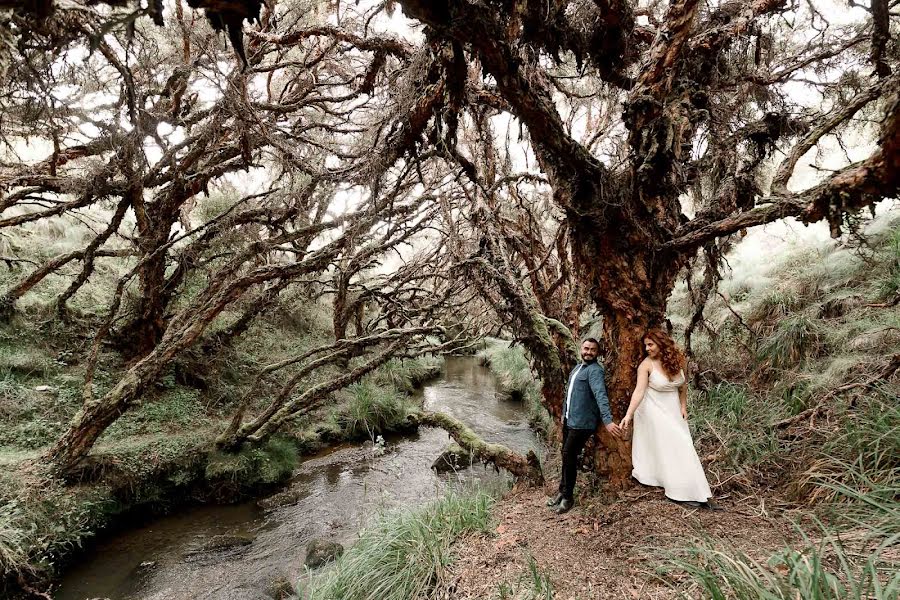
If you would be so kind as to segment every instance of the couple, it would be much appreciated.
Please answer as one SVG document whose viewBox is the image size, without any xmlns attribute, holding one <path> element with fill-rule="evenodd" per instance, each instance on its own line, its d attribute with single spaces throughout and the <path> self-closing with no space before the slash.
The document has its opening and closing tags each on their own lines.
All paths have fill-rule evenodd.
<svg viewBox="0 0 900 600">
<path fill-rule="evenodd" d="M 597 429 L 598 415 L 608 433 L 620 439 L 634 421 L 632 448 L 633 477 L 642 484 L 663 487 L 668 498 L 675 501 L 705 504 L 712 495 L 701 464 L 694 448 L 687 421 L 687 387 L 684 372 L 685 358 L 672 339 L 661 330 L 653 329 L 644 335 L 645 358 L 638 368 L 637 383 L 625 416 L 619 425 L 613 422 L 604 381 L 604 369 L 597 361 L 599 342 L 593 338 L 584 339 L 581 349 L 582 362 L 574 368 L 570 375 L 563 407 L 562 475 L 558 494 L 546 503 L 559 514 L 566 512 L 574 505 L 574 487 L 577 474 L 578 456 L 590 436 Z"/>
</svg>

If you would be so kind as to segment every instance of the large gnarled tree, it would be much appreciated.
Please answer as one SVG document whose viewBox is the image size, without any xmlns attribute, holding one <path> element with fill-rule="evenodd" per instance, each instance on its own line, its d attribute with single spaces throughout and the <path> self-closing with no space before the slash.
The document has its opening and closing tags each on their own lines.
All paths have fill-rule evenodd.
<svg viewBox="0 0 900 600">
<path fill-rule="evenodd" d="M 557 414 L 583 289 L 601 315 L 610 356 L 607 381 L 616 417 L 624 413 L 646 328 L 664 323 L 667 300 L 682 269 L 701 251 L 713 265 L 723 249 L 718 241 L 750 227 L 792 217 L 805 223 L 826 220 L 837 236 L 847 215 L 897 194 L 900 183 L 900 84 L 898 80 L 897 15 L 885 1 L 841 11 L 842 24 L 828 22 L 834 11 L 778 0 L 735 2 L 592 0 L 400 0 L 361 7 L 341 2 L 333 25 L 309 27 L 299 21 L 270 18 L 287 4 L 262 12 L 262 26 L 246 30 L 248 66 L 228 80 L 241 91 L 231 101 L 246 109 L 219 143 L 222 166 L 241 159 L 260 133 L 273 134 L 286 156 L 297 140 L 308 141 L 300 119 L 286 137 L 277 116 L 307 105 L 321 106 L 331 123 L 312 142 L 329 148 L 328 169 L 314 169 L 327 178 L 371 186 L 376 197 L 397 168 L 420 179 L 445 209 L 441 221 L 456 259 L 488 305 L 504 313 L 530 351 L 545 385 L 545 403 Z M 793 178 L 807 158 L 851 131 L 873 141 L 866 156 L 850 157 L 834 170 Z M 621 483 L 630 472 L 628 447 L 611 442 L 597 464 Z M 98 169 L 92 179 L 103 191 L 128 196 L 117 173 L 142 166 L 124 153 L 117 171 Z M 398 4 L 414 30 L 405 41 L 386 31 L 380 13 L 391 13 Z M 330 98 L 321 99 L 321 80 L 309 75 L 334 50 L 344 58 L 331 71 Z M 231 6 L 230 22 L 255 15 L 255 2 L 222 4 L 197 2 L 209 11 Z M 249 90 L 271 88 L 272 73 L 278 73 L 281 95 L 262 102 L 244 102 Z M 174 179 L 154 203 L 177 203 L 183 183 Z M 541 197 L 508 192 L 511 182 L 529 179 Z M 91 261 L 110 252 L 103 244 L 65 260 Z M 560 236 L 535 234 L 531 224 L 563 223 Z M 206 162 L 189 161 L 184 172 L 203 177 Z M 21 185 L 53 185 L 52 172 Z M 46 16 L 52 38 L 65 24 Z M 462 215 L 477 236 L 455 229 Z M 270 115 L 263 132 L 252 114 Z M 514 136 L 526 142 L 524 153 L 512 149 Z M 158 246 L 150 226 L 140 237 Z M 553 210 L 534 210 L 549 198 Z M 130 73 L 120 73 L 127 92 Z M 349 311 L 335 325 L 344 329 Z M 347 287 L 337 276 L 338 294 Z M 47 168 L 60 164 L 56 153 Z"/>
</svg>

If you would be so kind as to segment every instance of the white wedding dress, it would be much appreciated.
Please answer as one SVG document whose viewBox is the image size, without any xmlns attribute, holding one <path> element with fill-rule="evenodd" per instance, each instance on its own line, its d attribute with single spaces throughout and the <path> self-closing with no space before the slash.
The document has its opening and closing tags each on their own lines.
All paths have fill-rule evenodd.
<svg viewBox="0 0 900 600">
<path fill-rule="evenodd" d="M 635 412 L 633 420 L 633 436 L 632 445 L 633 477 L 644 485 L 664 487 L 666 496 L 673 500 L 705 502 L 713 495 L 694 446 L 687 421 L 681 415 L 678 388 L 685 382 L 683 371 L 672 381 L 656 369 L 651 369 L 648 387 L 643 400 Z"/>
</svg>

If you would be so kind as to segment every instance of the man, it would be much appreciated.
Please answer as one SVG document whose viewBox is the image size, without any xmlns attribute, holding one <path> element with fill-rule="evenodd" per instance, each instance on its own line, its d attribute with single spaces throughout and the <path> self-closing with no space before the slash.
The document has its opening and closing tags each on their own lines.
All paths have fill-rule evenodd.
<svg viewBox="0 0 900 600">
<path fill-rule="evenodd" d="M 602 420 L 604 428 L 615 437 L 621 437 L 621 428 L 613 422 L 604 380 L 604 369 L 597 361 L 599 350 L 599 342 L 593 338 L 588 338 L 583 341 L 581 348 L 582 362 L 575 367 L 570 374 L 562 413 L 563 435 L 561 452 L 562 458 L 562 474 L 557 495 L 546 502 L 559 515 L 571 509 L 574 504 L 574 489 L 577 473 L 578 457 L 592 433 L 597 429 L 598 420 Z"/>
</svg>

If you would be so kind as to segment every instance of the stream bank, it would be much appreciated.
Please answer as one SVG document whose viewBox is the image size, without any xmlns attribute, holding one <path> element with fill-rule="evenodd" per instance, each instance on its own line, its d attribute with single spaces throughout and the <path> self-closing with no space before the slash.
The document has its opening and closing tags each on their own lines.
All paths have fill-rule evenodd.
<svg viewBox="0 0 900 600">
<path fill-rule="evenodd" d="M 354 389 L 341 394 L 334 407 L 255 448 L 246 448 L 232 455 L 214 450 L 215 437 L 225 426 L 227 416 L 199 419 L 179 429 L 143 433 L 133 422 L 145 418 L 141 411 L 124 415 L 108 440 L 101 440 L 82 469 L 67 484 L 51 476 L 36 461 L 43 449 L 21 452 L 3 448 L 0 457 L 0 596 L 6 599 L 32 598 L 24 589 L 44 590 L 52 579 L 95 546 L 95 535 L 103 538 L 182 509 L 212 504 L 232 504 L 263 495 L 286 484 L 303 456 L 313 456 L 335 446 L 368 439 L 368 433 L 360 424 Z M 383 435 L 408 435 L 417 428 L 407 415 L 417 411 L 422 383 L 440 376 L 441 366 L 437 361 L 416 360 L 409 367 L 392 367 L 359 384 L 363 393 L 378 393 L 383 404 L 367 407 L 361 417 L 370 419 Z M 170 417 L 171 406 L 164 402 L 160 408 Z M 347 420 L 348 413 L 357 420 Z"/>
<path fill-rule="evenodd" d="M 53 598 L 64 600 L 104 597 L 126 600 L 208 598 L 241 600 L 263 598 L 274 581 L 295 581 L 302 575 L 306 543 L 315 538 L 324 538 L 348 545 L 354 541 L 358 532 L 374 515 L 386 510 L 418 506 L 441 495 L 449 486 L 474 481 L 490 484 L 504 482 L 507 476 L 479 467 L 437 475 L 430 466 L 450 441 L 443 431 L 424 428 L 409 436 L 388 436 L 383 449 L 371 443 L 342 445 L 303 461 L 280 496 L 290 499 L 284 506 L 251 501 L 229 506 L 203 506 L 181 511 L 102 538 L 66 571 Z M 528 425 L 528 417 L 521 404 L 507 400 L 499 393 L 494 376 L 474 359 L 448 357 L 441 378 L 424 386 L 419 395 L 425 410 L 442 410 L 460 419 L 487 440 L 524 452 L 539 445 Z"/>
</svg>

